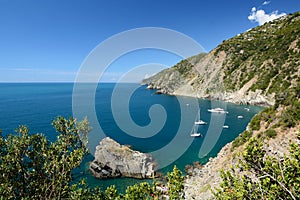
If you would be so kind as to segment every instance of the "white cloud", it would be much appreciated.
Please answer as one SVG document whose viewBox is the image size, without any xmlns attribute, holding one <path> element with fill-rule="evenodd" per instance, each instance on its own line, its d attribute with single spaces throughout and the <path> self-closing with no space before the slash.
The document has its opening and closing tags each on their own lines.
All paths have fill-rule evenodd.
<svg viewBox="0 0 300 200">
<path fill-rule="evenodd" d="M 271 3 L 271 1 L 264 1 L 262 5 L 267 5 Z"/>
<path fill-rule="evenodd" d="M 274 20 L 278 18 L 286 15 L 286 13 L 280 13 L 279 15 L 278 11 L 275 11 L 269 14 L 265 13 L 265 11 L 261 9 L 257 10 L 254 6 L 251 10 L 251 14 L 248 17 L 249 20 L 254 22 L 258 22 L 259 25 L 262 25 L 267 22 Z"/>
</svg>

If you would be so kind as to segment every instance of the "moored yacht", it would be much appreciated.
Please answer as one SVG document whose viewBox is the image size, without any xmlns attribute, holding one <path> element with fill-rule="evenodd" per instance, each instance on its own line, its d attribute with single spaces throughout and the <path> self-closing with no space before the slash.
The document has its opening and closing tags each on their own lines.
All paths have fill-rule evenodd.
<svg viewBox="0 0 300 200">
<path fill-rule="evenodd" d="M 221 108 L 215 108 L 213 109 L 208 109 L 208 112 L 217 113 L 227 114 L 228 112 Z"/>
</svg>

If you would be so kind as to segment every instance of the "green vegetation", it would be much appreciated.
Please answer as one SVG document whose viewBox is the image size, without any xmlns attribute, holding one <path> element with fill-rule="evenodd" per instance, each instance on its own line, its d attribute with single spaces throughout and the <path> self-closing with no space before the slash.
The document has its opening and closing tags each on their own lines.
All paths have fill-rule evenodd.
<svg viewBox="0 0 300 200">
<path fill-rule="evenodd" d="M 204 53 L 200 53 L 200 54 L 190 57 L 181 61 L 171 68 L 179 72 L 183 77 L 187 78 L 192 75 L 196 75 L 196 73 L 194 74 L 190 74 L 193 73 L 194 64 L 199 62 L 206 54 Z"/>
<path fill-rule="evenodd" d="M 243 153 L 243 159 L 241 159 L 238 169 L 233 169 L 230 171 L 222 171 L 221 174 L 222 182 L 219 187 L 214 192 L 215 198 L 220 200 L 233 199 L 287 199 L 300 199 L 300 156 L 300 147 L 296 144 L 291 144 L 290 149 L 290 156 L 285 156 L 283 160 L 276 157 L 267 156 L 265 151 L 263 149 L 263 141 L 255 138 L 251 138 Z M 297 138 L 300 140 L 300 130 Z"/>
<path fill-rule="evenodd" d="M 277 136 L 277 132 L 273 129 L 269 129 L 265 131 L 265 136 L 268 138 L 275 138 Z"/>
<path fill-rule="evenodd" d="M 20 126 L 16 131 L 19 135 L 10 135 L 6 138 L 0 137 L 1 148 L 0 169 L 1 174 L 0 185 L 0 196 L 10 199 L 20 199 L 30 197 L 36 199 L 40 199 L 44 198 L 49 199 L 58 198 L 58 199 L 66 197 L 70 191 L 71 170 L 80 165 L 82 159 L 85 154 L 85 147 L 78 136 L 79 131 L 76 127 L 76 121 L 71 118 L 67 120 L 61 117 L 56 118 L 52 123 L 59 134 L 58 140 L 51 144 L 42 134 L 29 135 L 29 129 L 25 126 Z"/>
<path fill-rule="evenodd" d="M 232 151 L 239 146 L 243 145 L 244 144 L 251 138 L 253 133 L 249 131 L 245 131 L 239 135 L 232 143 L 231 151 Z"/>
<path fill-rule="evenodd" d="M 260 114 L 258 114 L 254 116 L 250 122 L 249 125 L 252 130 L 259 130 L 260 128 L 261 118 Z"/>
<path fill-rule="evenodd" d="M 169 191 L 170 199 L 184 199 L 184 180 L 184 176 L 183 178 L 182 173 L 175 165 L 173 171 L 174 172 L 168 173 L 168 187 Z"/>
<path fill-rule="evenodd" d="M 299 82 L 296 86 L 288 89 L 284 92 L 278 93 L 276 96 L 276 100 L 275 105 L 264 109 L 259 113 L 253 117 L 249 124 L 249 132 L 258 131 L 261 129 L 261 124 L 264 124 L 265 129 L 266 129 L 263 135 L 267 137 L 267 138 L 271 138 L 276 137 L 277 134 L 274 128 L 281 127 L 282 129 L 295 127 L 300 121 L 300 102 L 299 100 L 300 94 L 299 90 L 300 86 Z M 249 134 L 243 133 L 233 141 L 232 148 L 231 150 L 233 150 L 237 147 L 246 143 L 252 136 L 246 137 Z"/>
<path fill-rule="evenodd" d="M 239 89 L 252 78 L 256 75 L 258 81 L 252 86 L 251 90 L 262 90 L 266 94 L 276 93 L 276 98 L 275 105 L 264 109 L 253 118 L 249 124 L 248 129 L 233 141 L 231 151 L 242 145 L 246 144 L 242 153 L 242 157 L 236 167 L 228 171 L 221 171 L 221 175 L 222 181 L 219 188 L 214 191 L 215 199 L 300 199 L 300 146 L 297 144 L 291 144 L 290 149 L 290 155 L 283 158 L 268 156 L 263 148 L 264 140 L 276 137 L 281 130 L 288 129 L 299 125 L 300 117 L 300 82 L 298 74 L 297 75 L 300 62 L 299 50 L 292 44 L 300 38 L 300 13 L 296 13 L 281 20 L 277 20 L 268 23 L 263 26 L 258 27 L 227 41 L 220 45 L 218 51 L 223 50 L 231 55 L 224 65 L 228 67 L 225 82 L 226 87 L 235 90 Z M 252 137 L 255 131 L 257 137 Z M 300 130 L 298 137 L 300 141 Z M 236 76 L 240 78 L 231 78 Z M 244 80 L 241 85 L 241 80 Z"/>
<path fill-rule="evenodd" d="M 226 69 L 225 71 L 224 81 L 225 87 L 229 90 L 239 90 L 241 87 L 255 76 L 258 77 L 256 84 L 252 86 L 251 90 L 254 91 L 258 89 L 270 94 L 274 92 L 282 92 L 291 86 L 291 81 L 296 79 L 297 69 L 300 62 L 300 52 L 296 49 L 299 43 L 295 43 L 300 36 L 300 12 L 286 16 L 286 18 L 272 21 L 261 26 L 257 27 L 224 42 L 218 46 L 215 55 L 216 55 L 221 51 L 225 51 L 228 57 L 223 64 Z M 293 42 L 296 44 L 293 46 Z"/>
<path fill-rule="evenodd" d="M 174 66 L 174 67 L 179 73 L 185 77 L 188 75 L 194 66 L 193 64 L 186 59 L 179 62 L 179 63 Z"/>
<path fill-rule="evenodd" d="M 11 134 L 6 137 L 2 136 L 2 132 L 0 130 L 0 172 L 1 176 L 0 183 L 0 199 L 92 199 L 107 200 L 118 199 L 127 200 L 156 199 L 160 198 L 163 194 L 162 190 L 159 190 L 156 183 L 151 184 L 145 182 L 128 187 L 125 194 L 119 194 L 114 186 L 110 186 L 104 191 L 97 187 L 92 189 L 88 187 L 84 179 L 76 184 L 72 182 L 72 170 L 79 166 L 82 160 L 87 153 L 87 136 L 91 129 L 87 118 L 80 122 L 72 118 L 68 119 L 62 117 L 58 117 L 52 121 L 52 125 L 59 134 L 56 141 L 50 142 L 43 134 L 29 134 L 29 129 L 25 126 L 20 126 L 16 131 L 17 134 Z M 170 194 L 170 199 L 174 199 L 183 198 L 183 178 L 181 171 L 174 166 L 174 171 L 168 174 L 168 191 L 164 191 L 165 194 Z"/>
</svg>

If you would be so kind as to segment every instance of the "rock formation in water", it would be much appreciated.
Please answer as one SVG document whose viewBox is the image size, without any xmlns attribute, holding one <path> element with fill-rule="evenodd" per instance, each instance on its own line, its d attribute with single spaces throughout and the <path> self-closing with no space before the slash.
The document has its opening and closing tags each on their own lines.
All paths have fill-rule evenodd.
<svg viewBox="0 0 300 200">
<path fill-rule="evenodd" d="M 129 177 L 141 179 L 146 178 L 152 178 L 155 172 L 155 164 L 153 159 L 150 155 L 136 151 L 132 150 L 127 146 L 121 145 L 109 137 L 105 137 L 96 148 L 95 157 L 94 161 L 90 165 L 90 169 L 93 175 L 98 178 L 102 179 L 120 177 Z"/>
</svg>

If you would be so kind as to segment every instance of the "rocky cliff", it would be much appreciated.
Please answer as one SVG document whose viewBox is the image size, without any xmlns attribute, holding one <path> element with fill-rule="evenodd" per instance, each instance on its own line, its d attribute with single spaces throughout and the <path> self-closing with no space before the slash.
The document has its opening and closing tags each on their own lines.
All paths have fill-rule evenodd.
<svg viewBox="0 0 300 200">
<path fill-rule="evenodd" d="M 96 148 L 95 157 L 94 161 L 90 165 L 90 170 L 94 176 L 101 179 L 119 177 L 123 176 L 124 177 L 129 177 L 141 179 L 146 178 L 152 178 L 155 172 L 154 170 L 155 166 L 153 159 L 150 155 L 135 151 L 132 150 L 128 147 L 120 144 L 108 137 L 105 137 Z"/>
<path fill-rule="evenodd" d="M 224 42 L 207 54 L 200 54 L 182 61 L 176 65 L 142 81 L 142 84 L 148 85 L 149 89 L 157 89 L 159 93 L 174 95 L 195 96 L 193 97 L 219 99 L 234 103 L 264 105 L 269 106 L 275 104 L 275 95 L 290 87 L 294 87 L 299 77 L 300 71 L 299 67 L 300 47 L 299 29 L 300 25 L 300 13 L 295 13 L 250 30 Z"/>
</svg>

